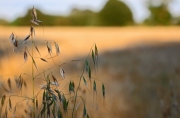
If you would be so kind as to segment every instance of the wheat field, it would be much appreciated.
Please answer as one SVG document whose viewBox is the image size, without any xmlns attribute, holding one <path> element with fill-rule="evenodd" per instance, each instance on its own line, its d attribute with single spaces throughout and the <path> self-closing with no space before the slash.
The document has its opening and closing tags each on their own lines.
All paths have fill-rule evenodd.
<svg viewBox="0 0 180 118">
<path fill-rule="evenodd" d="M 88 54 L 90 49 L 95 42 L 98 47 L 100 56 L 99 59 L 99 71 L 95 76 L 105 83 L 107 91 L 105 102 L 105 104 L 103 104 L 101 96 L 101 89 L 99 86 L 97 101 L 95 101 L 95 106 L 91 106 L 92 100 L 92 96 L 84 94 L 86 89 L 82 84 L 82 95 L 88 99 L 87 103 L 89 106 L 89 110 L 93 118 L 96 117 L 111 118 L 109 117 L 117 118 L 122 117 L 126 118 L 133 117 L 133 118 L 156 117 L 165 118 L 171 116 L 178 117 L 179 112 L 175 113 L 176 109 L 169 107 L 174 101 L 178 103 L 180 102 L 179 100 L 171 100 L 171 96 L 170 93 L 173 92 L 176 99 L 179 97 L 178 93 L 180 90 L 178 87 L 178 74 L 180 67 L 180 27 L 106 27 L 35 27 L 36 31 L 36 37 L 35 41 L 37 40 L 41 54 L 45 56 L 47 54 L 46 43 L 44 40 L 51 40 L 55 41 L 59 44 L 61 55 L 53 60 L 58 63 L 68 62 L 74 59 L 84 59 Z M 21 66 L 24 63 L 23 56 L 12 52 L 13 48 L 10 44 L 9 37 L 13 31 L 21 40 L 29 33 L 29 27 L 0 27 L 0 72 L 1 82 L 6 82 L 8 78 L 12 78 L 19 75 L 20 73 L 25 72 L 30 73 L 31 60 L 29 59 L 27 63 Z M 82 66 L 81 62 L 69 64 L 65 69 L 67 72 L 67 77 L 68 79 L 61 83 L 62 87 L 73 77 L 79 75 Z M 37 66 L 41 72 L 45 68 L 53 66 L 53 61 L 49 59 L 48 64 L 37 60 Z M 39 77 L 36 86 L 36 93 L 40 89 L 38 85 L 42 82 Z M 175 90 L 169 89 L 171 83 L 173 83 Z M 58 70 L 54 69 L 54 70 L 58 78 Z M 26 80 L 30 85 L 31 88 L 31 80 Z M 30 97 L 32 94 L 25 94 Z M 38 56 L 37 52 L 34 54 Z M 170 80 L 174 77 L 173 81 Z"/>
</svg>

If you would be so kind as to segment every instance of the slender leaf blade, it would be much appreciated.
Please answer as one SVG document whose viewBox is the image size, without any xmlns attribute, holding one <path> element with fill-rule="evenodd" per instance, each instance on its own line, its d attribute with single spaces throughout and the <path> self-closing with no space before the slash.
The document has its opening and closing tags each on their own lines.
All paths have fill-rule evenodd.
<svg viewBox="0 0 180 118">
<path fill-rule="evenodd" d="M 9 77 L 7 83 L 8 81 L 8 86 L 11 90 L 11 81 Z"/>
<path fill-rule="evenodd" d="M 34 46 L 36 50 L 39 54 L 41 56 L 40 52 L 36 44 L 35 43 L 34 41 Z"/>
<path fill-rule="evenodd" d="M 89 79 L 91 79 L 91 70 L 90 65 L 88 71 Z"/>
<path fill-rule="evenodd" d="M 34 66 L 35 66 L 37 70 L 38 72 L 38 70 L 35 60 L 32 58 Z"/>
<path fill-rule="evenodd" d="M 98 91 L 97 90 L 96 87 L 96 83 L 94 79 L 93 88 L 94 92 Z"/>
<path fill-rule="evenodd" d="M 83 76 L 84 85 L 85 84 L 87 88 L 88 86 L 88 85 L 86 80 Z"/>
<path fill-rule="evenodd" d="M 1 106 L 3 106 L 5 101 L 6 97 L 4 94 L 1 100 Z"/>
<path fill-rule="evenodd" d="M 25 63 L 28 59 L 28 56 L 26 50 L 24 52 L 24 61 Z"/>
<path fill-rule="evenodd" d="M 26 42 L 30 37 L 30 35 L 28 35 L 24 38 L 23 42 L 24 41 L 23 43 L 25 44 Z"/>
<path fill-rule="evenodd" d="M 98 66 L 98 49 L 95 43 L 95 61 L 97 68 Z"/>
<path fill-rule="evenodd" d="M 15 39 L 14 33 L 12 33 L 9 38 L 10 42 L 13 43 L 14 43 L 14 39 Z"/>
<path fill-rule="evenodd" d="M 102 85 L 102 94 L 105 99 L 105 87 L 103 83 Z"/>
<path fill-rule="evenodd" d="M 59 45 L 55 42 L 54 42 L 56 50 L 56 54 L 59 55 L 60 53 Z"/>
<path fill-rule="evenodd" d="M 42 61 L 47 62 L 44 58 L 40 58 Z"/>
<path fill-rule="evenodd" d="M 83 117 L 86 117 L 87 115 L 87 113 L 85 105 L 84 106 L 83 113 Z"/>
<path fill-rule="evenodd" d="M 50 54 L 52 53 L 52 49 L 51 45 L 47 42 L 47 47 L 49 55 Z"/>
<path fill-rule="evenodd" d="M 35 30 L 33 26 L 31 26 L 30 29 L 30 34 L 32 38 L 35 36 Z"/>
<path fill-rule="evenodd" d="M 92 57 L 94 65 L 95 67 L 95 60 L 94 51 L 92 49 Z"/>
<path fill-rule="evenodd" d="M 10 97 L 9 98 L 9 110 L 13 109 L 12 108 L 12 103 Z"/>
</svg>

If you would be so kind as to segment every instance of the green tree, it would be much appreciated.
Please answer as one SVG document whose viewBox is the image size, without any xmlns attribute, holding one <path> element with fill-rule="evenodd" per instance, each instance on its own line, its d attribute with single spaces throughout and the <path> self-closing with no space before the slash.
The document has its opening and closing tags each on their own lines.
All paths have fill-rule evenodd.
<svg viewBox="0 0 180 118">
<path fill-rule="evenodd" d="M 8 22 L 6 20 L 0 19 L 0 25 L 8 25 Z"/>
<path fill-rule="evenodd" d="M 95 20 L 96 16 L 96 13 L 93 12 L 89 10 L 86 10 L 82 11 L 77 9 L 73 9 L 69 17 L 67 18 L 70 20 L 70 24 L 68 25 L 77 26 L 89 26 L 94 25 L 96 21 L 95 22 L 96 18 Z"/>
<path fill-rule="evenodd" d="M 99 17 L 99 21 L 98 25 L 111 26 L 123 26 L 133 24 L 133 18 L 131 10 L 126 6 L 123 2 L 115 0 L 109 0 L 102 10 L 100 11 L 98 15 Z"/>
<path fill-rule="evenodd" d="M 170 13 L 167 8 L 167 4 L 162 4 L 159 6 L 155 6 L 151 5 L 150 4 L 149 9 L 151 13 L 150 17 L 146 20 L 145 19 L 145 24 L 150 25 L 170 25 L 172 23 L 172 19 L 173 19 L 171 14 Z"/>
</svg>

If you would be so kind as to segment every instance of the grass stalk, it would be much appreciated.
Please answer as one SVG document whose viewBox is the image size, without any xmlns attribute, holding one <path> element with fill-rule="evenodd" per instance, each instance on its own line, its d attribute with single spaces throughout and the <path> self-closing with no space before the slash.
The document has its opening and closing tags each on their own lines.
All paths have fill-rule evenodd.
<svg viewBox="0 0 180 118">
<path fill-rule="evenodd" d="M 74 118 L 74 113 L 76 102 L 77 96 L 78 98 L 77 94 L 80 86 L 81 80 L 83 76 L 85 68 L 85 65 L 82 73 L 80 77 L 79 83 L 77 89 L 75 93 L 75 99 L 72 113 L 72 118 Z"/>
<path fill-rule="evenodd" d="M 33 91 L 32 89 L 33 93 L 33 102 L 32 100 L 33 104 L 33 117 L 36 118 L 35 107 L 35 99 L 34 95 L 35 97 L 34 92 L 34 73 L 33 60 L 33 37 L 32 39 L 32 87 Z"/>
</svg>

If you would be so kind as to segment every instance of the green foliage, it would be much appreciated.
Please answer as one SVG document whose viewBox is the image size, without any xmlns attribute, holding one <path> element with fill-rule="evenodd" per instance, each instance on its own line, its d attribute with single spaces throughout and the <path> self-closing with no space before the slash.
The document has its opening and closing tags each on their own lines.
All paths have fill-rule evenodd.
<svg viewBox="0 0 180 118">
<path fill-rule="evenodd" d="M 42 24 L 45 26 L 121 26 L 130 25 L 134 24 L 132 13 L 128 7 L 128 6 L 123 3 L 123 2 L 115 0 L 109 0 L 102 10 L 98 13 L 88 10 L 80 11 L 82 10 L 74 9 L 72 10 L 69 16 L 54 16 L 45 14 L 38 10 L 37 9 L 38 18 L 39 18 L 43 19 Z M 28 10 L 27 14 L 23 17 L 18 18 L 9 25 L 18 26 L 29 26 L 30 24 L 31 14 L 31 10 Z M 29 25 L 28 23 L 29 21 Z"/>
<path fill-rule="evenodd" d="M 163 4 L 159 6 L 152 6 L 152 4 L 149 8 L 150 12 L 151 12 L 151 16 L 146 20 L 145 19 L 145 24 L 150 25 L 168 25 L 172 24 L 172 21 L 173 19 L 170 13 L 167 8 L 168 7 Z"/>
<path fill-rule="evenodd" d="M 3 106 L 5 101 L 6 97 L 4 94 L 1 100 L 1 106 Z"/>
<path fill-rule="evenodd" d="M 92 12 L 93 11 L 87 10 L 81 11 L 77 9 L 73 9 L 69 17 L 67 17 L 67 20 L 69 20 L 69 25 L 74 26 L 90 26 L 95 25 L 96 21 L 96 13 Z"/>
<path fill-rule="evenodd" d="M 75 9 L 73 9 L 70 15 L 66 17 L 64 16 L 54 16 L 45 14 L 38 10 L 37 9 L 38 18 L 44 19 L 43 24 L 43 25 L 50 26 L 86 26 L 93 25 L 95 24 L 95 20 L 94 22 L 96 15 L 97 14 L 89 10 L 82 11 Z M 26 22 L 23 21 L 29 21 L 30 24 L 29 18 L 30 20 L 31 18 L 31 10 L 28 10 L 27 14 L 23 17 L 17 18 L 16 20 L 11 23 L 10 24 L 10 25 L 17 26 L 27 26 L 30 25 Z"/>
<path fill-rule="evenodd" d="M 0 25 L 4 25 L 5 26 L 9 24 L 10 23 L 5 20 L 1 19 L 0 20 Z"/>
<path fill-rule="evenodd" d="M 70 80 L 69 86 L 69 90 L 70 94 L 72 92 L 74 92 L 74 86 L 75 88 L 74 83 L 75 82 L 71 82 Z"/>
<path fill-rule="evenodd" d="M 109 0 L 105 6 L 98 14 L 99 19 L 100 21 L 99 20 L 99 25 L 106 26 L 123 26 L 133 24 L 133 18 L 131 10 L 126 6 L 123 2 L 115 0 Z"/>
</svg>

